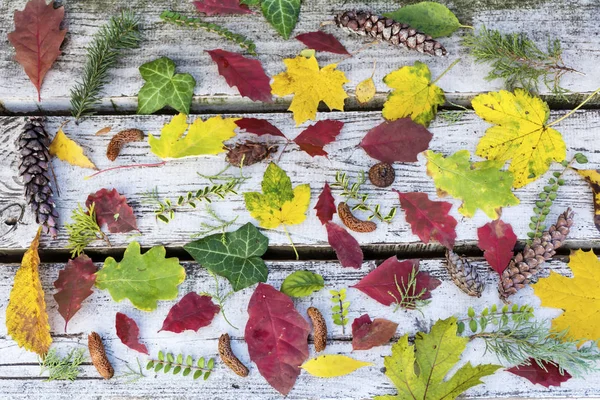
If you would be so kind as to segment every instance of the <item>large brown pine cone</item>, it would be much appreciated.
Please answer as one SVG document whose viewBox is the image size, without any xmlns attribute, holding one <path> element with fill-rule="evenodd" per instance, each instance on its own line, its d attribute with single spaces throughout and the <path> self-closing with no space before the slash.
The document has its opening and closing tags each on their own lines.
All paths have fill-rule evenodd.
<svg viewBox="0 0 600 400">
<path fill-rule="evenodd" d="M 446 250 L 446 267 L 453 281 L 457 287 L 470 296 L 476 297 L 480 297 L 485 287 L 485 284 L 479 275 L 476 266 L 471 264 L 467 258 L 459 256 L 451 250 Z"/>
</svg>

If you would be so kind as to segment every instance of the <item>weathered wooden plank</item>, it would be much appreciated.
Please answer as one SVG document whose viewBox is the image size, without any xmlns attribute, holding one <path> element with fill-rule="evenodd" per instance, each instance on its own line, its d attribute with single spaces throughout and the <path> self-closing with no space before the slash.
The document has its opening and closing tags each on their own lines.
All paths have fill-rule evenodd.
<svg viewBox="0 0 600 400">
<path fill-rule="evenodd" d="M 273 104 L 253 103 L 228 86 L 218 75 L 216 67 L 204 50 L 218 48 L 240 51 L 235 45 L 203 31 L 193 31 L 163 24 L 158 18 L 162 10 L 171 9 L 193 14 L 193 7 L 188 0 L 169 1 L 125 0 L 66 1 L 66 21 L 69 31 L 62 55 L 46 78 L 42 93 L 42 103 L 38 105 L 35 89 L 14 59 L 14 49 L 5 41 L 0 48 L 0 111 L 4 113 L 29 112 L 66 113 L 69 109 L 69 90 L 80 76 L 85 60 L 85 48 L 98 28 L 121 8 L 131 8 L 144 18 L 145 41 L 140 49 L 126 52 L 116 68 L 110 71 L 110 79 L 104 90 L 100 112 L 135 112 L 136 96 L 143 83 L 138 71 L 140 64 L 162 56 L 169 56 L 177 63 L 178 71 L 191 73 L 197 79 L 193 108 L 194 112 L 234 112 L 254 110 L 286 110 L 290 99 L 281 99 Z M 590 93 L 600 80 L 600 71 L 596 67 L 600 61 L 598 26 L 596 16 L 600 11 L 600 3 L 594 0 L 563 1 L 559 0 L 528 0 L 501 2 L 495 0 L 453 1 L 441 1 L 451 6 L 463 22 L 479 28 L 483 25 L 506 32 L 524 31 L 544 48 L 548 38 L 559 38 L 565 48 L 564 57 L 566 64 L 584 72 L 585 76 L 571 74 L 564 77 L 564 86 L 575 93 Z M 374 59 L 378 62 L 375 77 L 379 94 L 371 106 L 380 107 L 388 90 L 381 80 L 386 73 L 417 60 L 425 61 L 431 66 L 433 76 L 437 76 L 458 56 L 464 60 L 439 82 L 451 101 L 466 104 L 474 94 L 501 88 L 501 82 L 487 82 L 484 78 L 488 71 L 488 66 L 476 65 L 459 42 L 464 32 L 458 32 L 451 37 L 440 39 L 449 50 L 450 57 L 435 58 L 392 48 L 384 44 L 368 48 L 356 56 L 340 63 L 339 68 L 347 73 L 350 83 L 346 87 L 352 91 L 356 84 L 371 75 Z M 285 41 L 276 34 L 259 12 L 253 15 L 205 18 L 209 21 L 219 23 L 254 40 L 258 47 L 259 57 L 270 77 L 283 70 L 282 57 L 292 57 L 302 49 L 302 44 L 294 40 Z M 341 10 L 365 8 L 381 12 L 394 10 L 398 5 L 388 1 L 335 0 L 331 1 L 308 0 L 303 2 L 301 18 L 294 34 L 317 30 L 322 22 L 330 19 Z M 23 7 L 27 0 L 4 0 L 0 6 L 0 15 L 8 16 L 0 21 L 0 34 L 4 36 L 13 29 L 12 11 Z M 364 43 L 361 39 L 339 31 L 335 26 L 325 26 L 324 30 L 334 33 L 351 52 L 357 51 Z M 321 64 L 341 61 L 339 55 L 319 54 Z M 356 101 L 348 100 L 348 108 L 358 108 Z M 543 87 L 542 94 L 549 94 Z"/>
</svg>

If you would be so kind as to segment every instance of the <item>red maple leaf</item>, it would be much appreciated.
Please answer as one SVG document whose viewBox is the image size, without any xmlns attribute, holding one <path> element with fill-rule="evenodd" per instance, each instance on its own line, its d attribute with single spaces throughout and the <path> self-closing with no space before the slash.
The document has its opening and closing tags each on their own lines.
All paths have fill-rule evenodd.
<svg viewBox="0 0 600 400">
<path fill-rule="evenodd" d="M 377 318 L 372 322 L 368 314 L 366 314 L 353 320 L 352 327 L 352 344 L 353 350 L 367 350 L 377 346 L 380 346 L 388 343 L 394 335 L 398 326 L 398 324 L 383 318 Z"/>
<path fill-rule="evenodd" d="M 168 331 L 176 333 L 180 333 L 186 330 L 191 330 L 196 331 L 203 327 L 210 325 L 215 315 L 220 312 L 220 307 L 214 304 L 210 296 L 201 296 L 194 292 L 190 292 L 183 297 L 180 301 L 171 308 L 166 318 L 160 331 Z"/>
<path fill-rule="evenodd" d="M 328 242 L 334 250 L 338 259 L 343 267 L 361 268 L 364 258 L 362 250 L 358 242 L 347 230 L 332 222 L 329 222 L 325 225 L 328 233 Z"/>
<path fill-rule="evenodd" d="M 60 47 L 67 33 L 66 29 L 59 29 L 64 17 L 64 7 L 54 8 L 54 1 L 47 4 L 45 0 L 30 0 L 26 5 L 23 11 L 14 11 L 15 30 L 8 34 L 8 40 L 16 49 L 16 61 L 22 65 L 26 73 L 38 91 L 38 101 L 41 101 L 41 88 L 44 77 L 60 54 Z"/>
<path fill-rule="evenodd" d="M 359 145 L 373 158 L 390 164 L 396 161 L 401 162 L 416 162 L 418 154 L 428 149 L 431 140 L 433 136 L 426 128 L 409 118 L 403 118 L 390 122 L 387 121 L 370 130 Z"/>
<path fill-rule="evenodd" d="M 260 136 L 269 134 L 270 135 L 283 137 L 287 139 L 283 133 L 275 126 L 268 121 L 263 119 L 251 118 L 241 118 L 235 122 L 240 129 L 243 129 L 250 133 Z"/>
<path fill-rule="evenodd" d="M 127 199 L 118 193 L 116 189 L 109 190 L 107 189 L 102 189 L 97 192 L 88 196 L 85 206 L 90 207 L 94 202 L 97 222 L 101 226 L 106 224 L 111 233 L 124 233 L 139 229 L 132 209 L 127 203 Z"/>
<path fill-rule="evenodd" d="M 240 4 L 240 0 L 200 0 L 193 2 L 198 12 L 204 13 L 209 16 L 213 15 L 224 14 L 247 14 L 252 12 L 247 5 Z"/>
<path fill-rule="evenodd" d="M 82 302 L 93 293 L 92 288 L 95 284 L 97 268 L 89 257 L 84 254 L 82 254 L 76 258 L 69 260 L 64 269 L 59 272 L 58 279 L 53 283 L 58 292 L 53 296 L 58 305 L 58 311 L 65 320 L 65 324 L 64 328 L 66 333 L 68 323 L 81 307 Z"/>
<path fill-rule="evenodd" d="M 335 120 L 322 120 L 310 126 L 294 139 L 294 142 L 304 151 L 313 157 L 318 155 L 323 156 L 328 156 L 327 152 L 323 150 L 324 146 L 334 141 L 337 136 L 341 131 L 344 125 L 344 122 Z"/>
<path fill-rule="evenodd" d="M 517 242 L 517 237 L 514 232 L 511 225 L 499 220 L 495 220 L 477 229 L 478 237 L 478 247 L 484 251 L 484 256 L 490 265 L 498 274 L 502 275 L 512 258 L 514 248 Z"/>
<path fill-rule="evenodd" d="M 536 363 L 534 359 L 530 358 L 528 361 L 530 365 L 523 365 L 517 366 L 507 369 L 507 371 L 527 379 L 534 384 L 539 384 L 547 388 L 551 386 L 559 386 L 564 382 L 568 381 L 572 376 L 565 370 L 561 375 L 559 367 L 553 364 L 544 362 L 543 363 L 545 370 Z"/>
<path fill-rule="evenodd" d="M 309 357 L 308 342 L 308 335 L 311 329 L 308 323 L 297 311 L 292 300 L 286 295 L 267 284 L 259 283 L 249 302 L 248 309 L 249 319 L 245 329 L 245 338 L 251 360 L 256 363 L 259 371 L 271 386 L 283 395 L 288 395 L 301 371 L 300 367 Z"/>
<path fill-rule="evenodd" d="M 319 196 L 317 203 L 314 209 L 317 210 L 316 214 L 322 224 L 326 224 L 328 222 L 332 220 L 333 215 L 337 212 L 334 198 L 333 198 L 330 187 L 327 182 L 326 182 L 322 192 Z"/>
<path fill-rule="evenodd" d="M 350 55 L 346 48 L 339 42 L 335 36 L 321 31 L 315 31 L 317 32 L 312 32 L 301 34 L 295 37 L 309 48 L 318 51 L 322 51 L 345 55 Z"/>
<path fill-rule="evenodd" d="M 139 329 L 137 323 L 133 319 L 122 313 L 117 312 L 115 325 L 117 335 L 122 342 L 124 344 L 128 347 L 141 353 L 149 354 L 146 346 L 139 342 Z"/>
</svg>

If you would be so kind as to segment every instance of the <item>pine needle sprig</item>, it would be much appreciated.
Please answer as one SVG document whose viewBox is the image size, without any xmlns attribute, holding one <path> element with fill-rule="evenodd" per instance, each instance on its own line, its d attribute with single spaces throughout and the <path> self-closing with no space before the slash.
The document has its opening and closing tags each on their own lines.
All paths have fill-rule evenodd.
<svg viewBox="0 0 600 400">
<path fill-rule="evenodd" d="M 395 299 L 395 305 L 394 312 L 398 311 L 401 308 L 418 311 L 423 315 L 421 309 L 429 304 L 432 301 L 420 299 L 427 291 L 426 287 L 417 293 L 417 278 L 418 270 L 414 267 L 408 277 L 408 281 L 406 284 L 402 278 L 399 283 L 396 275 L 394 275 L 395 287 L 400 294 L 400 298 L 390 291 L 387 293 Z"/>
<path fill-rule="evenodd" d="M 235 293 L 233 290 L 226 293 L 221 292 L 219 279 L 216 274 L 211 271 L 208 271 L 209 275 L 210 275 L 214 278 L 216 287 L 215 293 L 204 292 L 200 292 L 200 296 L 206 296 L 210 297 L 217 302 L 220 308 L 220 312 L 221 312 L 225 321 L 233 328 L 237 330 L 238 328 L 232 324 L 229 320 L 226 315 L 224 306 L 227 299 Z"/>
<path fill-rule="evenodd" d="M 118 376 L 113 377 L 116 379 L 124 379 L 126 384 L 130 384 L 138 382 L 141 379 L 147 377 L 143 372 L 142 366 L 138 358 L 136 358 L 137 366 L 137 370 L 133 368 L 128 364 L 126 364 L 128 371 Z"/>
<path fill-rule="evenodd" d="M 146 369 L 149 370 L 153 369 L 156 372 L 168 373 L 172 371 L 173 375 L 178 375 L 181 371 L 183 376 L 187 376 L 194 372 L 193 379 L 195 380 L 203 376 L 203 380 L 207 380 L 210 376 L 214 368 L 215 361 L 212 357 L 208 361 L 203 357 L 199 358 L 195 364 L 193 358 L 189 355 L 185 358 L 182 353 L 175 356 L 171 353 L 166 353 L 159 351 L 157 359 L 150 359 L 146 365 Z"/>
<path fill-rule="evenodd" d="M 57 353 L 56 349 L 51 349 L 42 361 L 40 359 L 40 364 L 41 370 L 40 375 L 41 375 L 48 371 L 48 377 L 47 381 L 62 380 L 67 380 L 72 381 L 76 379 L 81 371 L 79 367 L 85 360 L 85 349 L 73 349 L 64 357 L 60 357 Z"/>
<path fill-rule="evenodd" d="M 225 245 L 226 239 L 226 233 L 229 228 L 236 222 L 239 216 L 237 216 L 231 220 L 225 220 L 217 215 L 215 211 L 207 204 L 205 207 L 206 214 L 213 220 L 216 225 L 212 225 L 208 223 L 202 222 L 201 223 L 202 230 L 192 235 L 192 238 L 198 238 L 206 236 L 215 232 L 221 232 L 222 236 L 221 240 Z"/>
<path fill-rule="evenodd" d="M 71 250 L 71 256 L 74 257 L 79 256 L 90 243 L 96 240 L 101 239 L 105 241 L 110 248 L 111 244 L 106 234 L 101 229 L 97 222 L 95 210 L 95 203 L 93 203 L 87 208 L 83 208 L 79 203 L 77 209 L 73 209 L 71 217 L 73 223 L 64 225 L 68 235 L 68 246 Z"/>
</svg>

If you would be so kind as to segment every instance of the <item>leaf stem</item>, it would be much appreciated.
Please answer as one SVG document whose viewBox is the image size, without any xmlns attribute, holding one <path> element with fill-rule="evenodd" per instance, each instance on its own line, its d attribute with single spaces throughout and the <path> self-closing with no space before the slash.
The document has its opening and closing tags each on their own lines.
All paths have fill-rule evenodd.
<svg viewBox="0 0 600 400">
<path fill-rule="evenodd" d="M 289 232 L 287 229 L 287 225 L 283 224 L 283 228 L 286 235 L 294 251 L 296 258 L 296 260 L 299 260 L 299 255 Z"/>
<path fill-rule="evenodd" d="M 107 172 L 114 170 L 125 169 L 133 168 L 154 167 L 158 167 L 162 166 L 166 164 L 166 161 L 163 161 L 159 163 L 145 164 L 136 164 L 128 165 L 113 167 L 101 170 L 89 176 L 84 177 L 85 181 L 86 180 L 90 179 L 102 173 Z"/>
<path fill-rule="evenodd" d="M 576 107 L 572 110 L 560 118 L 547 125 L 546 124 L 546 128 L 551 127 L 559 123 L 572 115 L 578 110 L 581 108 L 600 92 L 600 88 L 598 88 L 581 103 Z"/>
<path fill-rule="evenodd" d="M 457 64 L 462 60 L 459 58 L 458 58 L 439 75 L 430 85 L 434 85 L 435 84 L 447 73 Z"/>
</svg>

